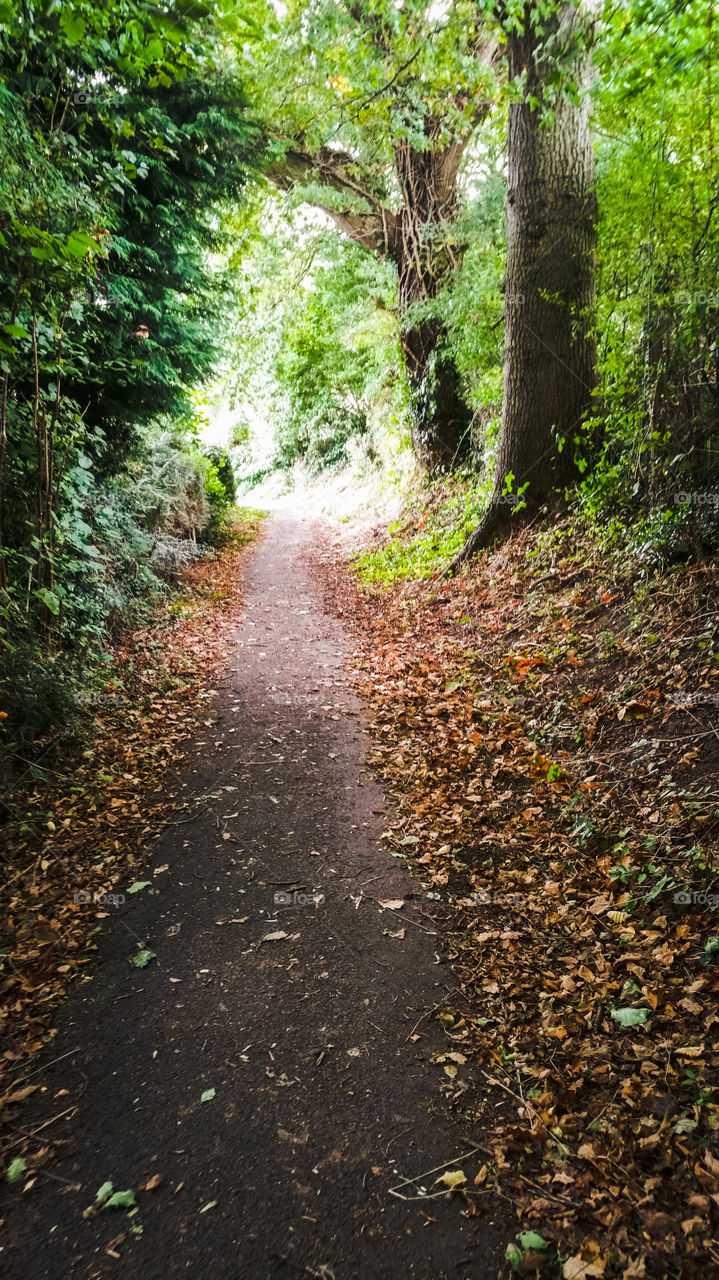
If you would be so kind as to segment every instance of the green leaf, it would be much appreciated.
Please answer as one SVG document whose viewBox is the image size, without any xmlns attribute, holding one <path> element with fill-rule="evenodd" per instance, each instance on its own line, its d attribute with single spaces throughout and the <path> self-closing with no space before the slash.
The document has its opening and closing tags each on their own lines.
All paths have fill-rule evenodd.
<svg viewBox="0 0 719 1280">
<path fill-rule="evenodd" d="M 118 1208 L 127 1209 L 135 1207 L 136 1202 L 133 1190 L 117 1191 L 106 1200 L 104 1207 L 109 1208 Z"/>
<path fill-rule="evenodd" d="M 672 1131 L 676 1134 L 683 1134 L 691 1132 L 695 1130 L 697 1126 L 697 1121 L 686 1117 L 679 1120 L 673 1127 Z"/>
<path fill-rule="evenodd" d="M 68 237 L 65 247 L 66 251 L 75 257 L 80 258 L 84 257 L 92 249 L 97 249 L 98 246 L 92 238 L 84 234 L 76 232 L 72 232 Z"/>
<path fill-rule="evenodd" d="M 150 63 L 162 58 L 163 52 L 163 46 L 162 41 L 156 37 L 150 41 L 150 42 L 142 53 L 143 61 Z"/>
<path fill-rule="evenodd" d="M 510 1243 L 507 1247 L 505 1256 L 508 1262 L 514 1271 L 521 1274 L 523 1271 L 523 1254 L 519 1247 L 514 1243 Z"/>
<path fill-rule="evenodd" d="M 152 881 L 136 881 L 128 888 L 127 893 L 134 894 L 151 885 Z"/>
<path fill-rule="evenodd" d="M 201 1103 L 207 1102 L 213 1099 L 216 1095 L 216 1091 L 214 1088 L 210 1088 L 202 1093 L 200 1099 Z"/>
<path fill-rule="evenodd" d="M 610 1010 L 611 1017 L 621 1026 L 630 1027 L 640 1025 L 646 1022 L 649 1016 L 649 1010 L 642 1008 L 632 1008 L 626 1007 L 617 1009 Z"/>
<path fill-rule="evenodd" d="M 13 1183 L 19 1181 L 23 1176 L 27 1168 L 26 1162 L 23 1157 L 15 1157 L 10 1163 L 6 1173 L 6 1178 L 8 1182 Z"/>
<path fill-rule="evenodd" d="M 82 39 L 86 30 L 86 24 L 84 19 L 78 15 L 73 15 L 69 6 L 65 6 L 62 10 L 60 18 L 60 24 L 69 42 L 73 44 L 78 44 Z"/>
<path fill-rule="evenodd" d="M 111 1181 L 107 1181 L 101 1185 L 101 1186 L 96 1194 L 96 1202 L 103 1203 L 113 1193 L 113 1184 Z"/>
<path fill-rule="evenodd" d="M 155 952 L 148 949 L 142 949 L 132 959 L 133 965 L 138 968 L 145 968 L 153 959 L 157 957 Z"/>
<path fill-rule="evenodd" d="M 717 936 L 710 937 L 705 945 L 704 952 L 704 958 L 708 960 L 715 956 L 719 950 L 719 937 Z"/>
<path fill-rule="evenodd" d="M 47 588 L 41 587 L 34 593 L 36 597 L 40 599 L 54 616 L 59 615 L 60 602 L 56 594 L 55 594 Z"/>
<path fill-rule="evenodd" d="M 518 1235 L 519 1242 L 524 1249 L 540 1250 L 546 1250 L 550 1247 L 548 1242 L 539 1234 L 533 1231 L 526 1231 Z"/>
</svg>

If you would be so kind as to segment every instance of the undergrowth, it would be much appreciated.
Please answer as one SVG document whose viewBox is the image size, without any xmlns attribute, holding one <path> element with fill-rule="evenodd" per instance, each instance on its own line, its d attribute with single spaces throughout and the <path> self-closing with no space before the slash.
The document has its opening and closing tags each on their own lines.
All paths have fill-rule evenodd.
<svg viewBox="0 0 719 1280">
<path fill-rule="evenodd" d="M 535 527 L 534 541 L 525 554 L 536 560 L 537 568 L 556 553 L 578 562 L 581 548 L 590 544 L 604 555 L 631 561 L 637 573 L 668 570 L 672 566 L 700 560 L 715 553 L 719 542 L 719 520 L 715 504 L 697 505 L 690 502 L 676 503 L 669 497 L 665 504 L 642 514 L 611 506 L 586 485 L 552 516 L 546 509 Z M 426 580 L 442 572 L 480 520 L 488 499 L 488 482 L 467 474 L 428 483 L 414 494 L 413 505 L 402 519 L 388 525 L 383 543 L 356 553 L 351 564 L 364 586 L 384 588 L 399 580 Z"/>
<path fill-rule="evenodd" d="M 388 526 L 389 541 L 383 546 L 359 553 L 352 562 L 363 584 L 386 586 L 400 579 L 428 579 L 441 570 L 461 547 L 467 535 L 477 523 L 485 501 L 484 487 L 470 480 L 444 481 L 434 486 L 420 513 L 415 512 Z"/>
</svg>

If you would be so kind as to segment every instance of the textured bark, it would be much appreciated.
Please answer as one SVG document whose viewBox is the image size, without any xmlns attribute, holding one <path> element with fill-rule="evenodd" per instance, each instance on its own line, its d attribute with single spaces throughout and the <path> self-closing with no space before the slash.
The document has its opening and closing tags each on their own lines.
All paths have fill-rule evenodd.
<svg viewBox="0 0 719 1280">
<path fill-rule="evenodd" d="M 501 500 L 508 475 L 513 475 L 512 490 L 529 483 L 524 497 L 528 514 L 536 510 L 558 485 L 568 482 L 574 476 L 574 439 L 591 399 L 596 352 L 593 328 L 596 228 L 593 143 L 588 122 L 589 55 L 581 53 L 571 72 L 582 95 L 579 107 L 560 97 L 551 123 L 542 125 L 542 112 L 530 104 L 531 98 L 542 99 L 548 73 L 555 68 L 557 55 L 577 42 L 578 24 L 586 20 L 581 11 L 569 5 L 558 15 L 550 44 L 552 55 L 543 60 L 537 55 L 538 41 L 533 32 L 510 41 L 510 74 L 526 76 L 524 98 L 510 107 L 508 147 L 507 258 L 505 281 L 505 338 L 503 406 L 493 494 L 487 514 L 454 562 L 453 568 L 507 527 L 509 509 Z"/>
<path fill-rule="evenodd" d="M 472 412 L 462 394 L 458 371 L 448 351 L 447 334 L 443 323 L 436 317 L 412 320 L 412 307 L 433 300 L 460 266 L 465 246 L 451 243 L 446 233 L 457 213 L 457 172 L 467 142 L 458 142 L 420 152 L 403 142 L 395 147 L 395 169 L 404 199 L 396 220 L 397 234 L 394 254 L 399 282 L 400 341 L 410 388 L 413 447 L 419 459 L 431 471 L 452 466 L 468 449 Z"/>
</svg>

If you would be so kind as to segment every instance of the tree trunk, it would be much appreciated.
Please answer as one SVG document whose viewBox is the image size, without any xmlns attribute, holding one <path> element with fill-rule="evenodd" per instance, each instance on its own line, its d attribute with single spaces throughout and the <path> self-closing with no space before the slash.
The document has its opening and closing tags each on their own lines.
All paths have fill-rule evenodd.
<svg viewBox="0 0 719 1280">
<path fill-rule="evenodd" d="M 451 566 L 455 567 L 509 526 L 517 492 L 525 484 L 523 511 L 536 511 L 556 487 L 575 476 L 575 440 L 592 396 L 596 352 L 593 324 L 595 285 L 596 210 L 593 140 L 589 128 L 589 105 L 587 94 L 591 61 L 579 42 L 578 24 L 585 20 L 578 9 L 568 5 L 558 14 L 550 40 L 542 34 L 543 59 L 538 56 L 539 39 L 533 31 L 509 41 L 510 74 L 526 74 L 523 100 L 509 108 L 504 380 L 502 417 L 492 497 L 485 516 Z M 562 94 L 556 103 L 550 120 L 543 124 L 541 105 L 549 72 L 556 69 L 558 55 L 568 49 L 576 53 L 571 75 L 582 98 L 577 106 Z"/>
<path fill-rule="evenodd" d="M 461 265 L 465 246 L 452 241 L 450 228 L 457 215 L 457 175 L 466 140 L 440 145 L 436 141 L 437 122 L 430 118 L 424 124 L 430 146 L 424 151 L 403 140 L 394 144 L 394 165 L 402 196 L 402 206 L 397 215 L 393 251 L 398 270 L 399 290 L 400 341 L 409 384 L 413 447 L 419 460 L 430 471 L 449 468 L 468 452 L 472 412 L 462 394 L 459 374 L 449 348 L 447 331 L 439 316 L 420 312 L 423 304 L 431 303 Z M 419 315 L 413 316 L 412 307 L 420 307 Z"/>
<path fill-rule="evenodd" d="M 433 167 L 422 153 L 410 152 L 405 168 L 412 173 L 412 186 L 421 188 L 423 201 L 405 205 L 398 215 L 394 249 L 399 281 L 400 344 L 409 386 L 413 448 L 419 461 L 431 472 L 449 468 L 468 452 L 472 412 L 462 393 L 458 371 L 448 345 L 448 334 L 442 321 L 435 315 L 421 315 L 422 306 L 433 301 L 461 262 L 464 246 L 452 250 L 446 242 L 438 241 L 432 234 L 454 210 L 454 190 L 449 202 L 437 200 L 436 177 L 431 173 L 418 174 L 415 170 Z M 413 318 L 413 308 L 421 308 Z"/>
<path fill-rule="evenodd" d="M 401 328 L 400 343 L 410 391 L 410 413 L 413 449 L 419 461 L 430 472 L 450 469 L 469 452 L 472 412 L 462 394 L 458 372 L 452 356 L 447 352 L 447 331 L 439 320 L 433 319 Z"/>
</svg>

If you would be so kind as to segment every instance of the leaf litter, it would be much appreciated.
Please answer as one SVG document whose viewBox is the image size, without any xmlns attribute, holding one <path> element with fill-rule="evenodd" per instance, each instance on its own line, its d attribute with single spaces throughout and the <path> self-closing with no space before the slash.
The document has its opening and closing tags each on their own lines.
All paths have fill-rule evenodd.
<svg viewBox="0 0 719 1280">
<path fill-rule="evenodd" d="M 16 1122 L 22 1098 L 12 1083 L 25 1077 L 31 1056 L 50 1045 L 57 1029 L 50 1025 L 54 1009 L 66 996 L 71 984 L 90 975 L 101 922 L 111 909 L 94 897 L 147 892 L 153 882 L 126 874 L 141 863 L 152 840 L 179 811 L 168 785 L 186 758 L 186 744 L 196 738 L 212 693 L 211 681 L 229 651 L 243 601 L 242 573 L 247 544 L 257 535 L 258 523 L 241 521 L 226 547 L 194 562 L 183 571 L 181 589 L 188 606 L 179 612 L 169 599 L 159 605 L 150 624 L 125 635 L 113 650 L 114 671 L 122 691 L 122 706 L 105 703 L 97 710 L 83 736 L 67 739 L 51 770 L 34 769 L 12 793 L 13 818 L 4 828 L 3 963 L 0 973 L 0 1031 L 5 1047 L 0 1059 L 0 1108 L 10 1136 L 4 1147 L 28 1147 L 27 1141 L 17 1141 Z M 140 969 L 157 957 L 146 947 L 130 959 Z M 49 1159 L 49 1150 L 34 1140 L 34 1161 Z"/>
<path fill-rule="evenodd" d="M 712 723 L 719 696 L 715 569 L 706 562 L 658 572 L 605 553 L 587 538 L 581 547 L 567 522 L 538 545 L 525 529 L 453 581 L 401 582 L 377 591 L 325 570 L 337 557 L 337 545 L 318 554 L 328 600 L 354 626 L 358 645 L 352 661 L 356 684 L 373 711 L 374 769 L 399 808 L 399 822 L 383 835 L 420 878 L 444 928 L 443 956 L 460 980 L 461 994 L 436 1015 L 449 1044 L 482 1071 L 480 1084 L 466 1078 L 460 1062 L 445 1063 L 440 1089 L 484 1142 L 480 1194 L 510 1196 L 524 1230 L 507 1261 L 520 1273 L 584 1277 L 719 1277 L 716 1229 L 719 1200 L 719 995 L 717 731 Z M 481 1201 L 467 1194 L 468 1213 L 482 1213 Z M 546 1247 L 522 1239 L 534 1230 Z"/>
</svg>

